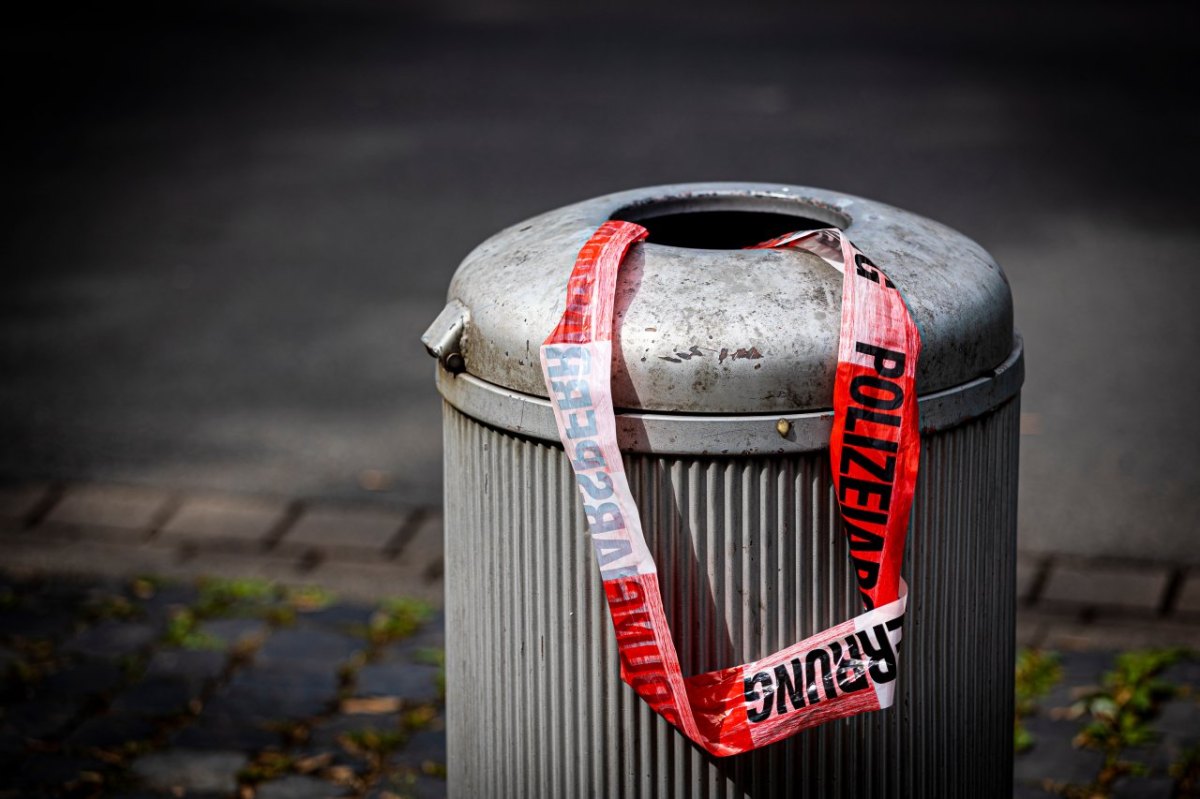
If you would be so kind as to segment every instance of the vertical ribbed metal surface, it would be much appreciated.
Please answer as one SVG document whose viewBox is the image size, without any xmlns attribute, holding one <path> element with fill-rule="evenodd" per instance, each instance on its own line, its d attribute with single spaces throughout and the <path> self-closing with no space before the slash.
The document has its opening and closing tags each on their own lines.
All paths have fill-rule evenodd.
<svg viewBox="0 0 1200 799">
<path fill-rule="evenodd" d="M 487 428 L 445 404 L 448 765 L 451 797 L 1011 797 L 1015 542 L 1019 398 L 987 416 L 924 438 L 921 472 L 904 571 L 911 589 L 896 705 L 889 710 L 827 724 L 746 756 L 712 759 L 648 710 L 619 679 L 613 632 L 584 530 L 569 464 L 557 447 Z M 651 549 L 658 563 L 666 607 L 686 675 L 761 657 L 859 612 L 835 509 L 826 452 L 787 458 L 662 458 L 628 454 L 626 466 Z"/>
</svg>

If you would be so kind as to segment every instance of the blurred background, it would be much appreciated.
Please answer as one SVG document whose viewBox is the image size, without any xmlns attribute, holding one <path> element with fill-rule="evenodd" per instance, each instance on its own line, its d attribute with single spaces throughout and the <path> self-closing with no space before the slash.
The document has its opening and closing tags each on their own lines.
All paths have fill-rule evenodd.
<svg viewBox="0 0 1200 799">
<path fill-rule="evenodd" d="M 708 180 L 759 180 L 834 188 L 901 206 L 959 228 L 994 253 L 1010 278 L 1026 347 L 1020 532 L 1023 549 L 1200 563 L 1200 315 L 1195 311 L 1200 111 L 1195 99 L 1196 5 L 1110 3 L 898 4 L 599 3 L 340 0 L 251 0 L 244 2 L 48 5 L 11 17 L 2 30 L 5 165 L 0 304 L 0 480 L 111 480 L 174 488 L 436 504 L 441 492 L 440 408 L 419 335 L 440 309 L 454 267 L 477 242 L 524 217 L 594 195 L 647 184 Z"/>
</svg>

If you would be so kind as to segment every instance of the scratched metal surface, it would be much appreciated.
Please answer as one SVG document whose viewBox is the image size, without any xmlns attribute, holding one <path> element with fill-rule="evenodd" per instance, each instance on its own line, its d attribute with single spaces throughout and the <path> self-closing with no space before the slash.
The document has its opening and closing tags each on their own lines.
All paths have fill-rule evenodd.
<svg viewBox="0 0 1200 799">
<path fill-rule="evenodd" d="M 753 211 L 794 215 L 841 227 L 900 286 L 921 329 L 924 347 L 917 378 L 922 395 L 965 383 L 999 366 L 1012 351 L 1012 302 L 1007 279 L 992 258 L 973 241 L 937 223 L 884 204 L 831 191 L 779 184 L 709 183 L 651 187 L 604 196 L 552 211 L 508 228 L 482 243 L 464 259 L 449 287 L 448 300 L 461 302 L 468 314 L 459 347 L 467 372 L 488 382 L 526 394 L 546 396 L 536 350 L 565 306 L 565 282 L 580 247 L 599 224 L 614 215 L 652 225 L 656 216 L 688 212 Z M 617 287 L 613 386 L 617 408 L 696 413 L 752 413 L 827 409 L 832 391 L 841 297 L 840 274 L 815 256 L 795 251 L 694 249 L 646 243 L 633 248 L 622 267 Z M 430 328 L 429 337 L 439 339 L 441 331 Z"/>
<path fill-rule="evenodd" d="M 832 431 L 832 410 L 739 415 L 670 414 L 638 411 L 619 412 L 616 416 L 617 439 L 622 451 L 678 455 L 706 455 L 721 456 L 791 454 L 826 449 Z M 501 388 L 464 373 L 455 374 L 440 368 L 436 369 L 437 386 L 444 399 L 466 415 L 509 432 L 554 442 L 560 440 L 549 400 Z M 1002 365 L 976 380 L 918 398 L 921 432 L 932 432 L 951 427 L 988 412 L 1019 392 L 1025 375 L 1022 338 L 1015 336 L 1013 351 Z M 779 421 L 787 422 L 786 432 L 780 432 Z"/>
<path fill-rule="evenodd" d="M 619 679 L 613 632 L 580 515 L 569 464 L 558 446 L 484 426 L 445 403 L 448 767 L 451 796 L 528 797 L 854 797 L 1011 796 L 1014 575 L 1019 397 L 1004 402 L 995 412 L 923 437 L 923 461 L 904 568 L 911 590 L 896 705 L 890 710 L 828 724 L 753 754 L 712 760 L 648 710 Z M 663 586 L 665 605 L 686 674 L 755 659 L 853 615 L 856 609 L 824 451 L 773 457 L 717 458 L 626 455 L 626 466 Z"/>
</svg>

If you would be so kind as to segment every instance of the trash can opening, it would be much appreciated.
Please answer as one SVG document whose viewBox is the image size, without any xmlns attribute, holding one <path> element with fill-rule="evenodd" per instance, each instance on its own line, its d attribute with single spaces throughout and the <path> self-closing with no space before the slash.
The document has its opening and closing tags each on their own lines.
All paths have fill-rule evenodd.
<svg viewBox="0 0 1200 799">
<path fill-rule="evenodd" d="M 684 248 L 719 250 L 743 249 L 791 232 L 832 227 L 844 229 L 851 221 L 839 212 L 793 200 L 780 201 L 774 198 L 717 196 L 713 197 L 674 198 L 639 204 L 620 209 L 612 215 L 612 219 L 639 223 L 649 231 L 648 243 Z"/>
</svg>

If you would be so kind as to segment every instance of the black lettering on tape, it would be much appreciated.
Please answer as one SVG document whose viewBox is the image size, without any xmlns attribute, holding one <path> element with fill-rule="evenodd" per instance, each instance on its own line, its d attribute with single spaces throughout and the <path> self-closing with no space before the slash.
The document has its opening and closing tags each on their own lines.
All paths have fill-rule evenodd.
<svg viewBox="0 0 1200 799">
<path fill-rule="evenodd" d="M 577 483 L 586 493 L 588 497 L 594 500 L 606 499 L 612 496 L 615 490 L 611 477 L 607 472 L 598 472 L 593 478 L 580 472 L 576 476 Z M 599 468 L 603 466 L 602 460 L 600 466 Z"/>
<path fill-rule="evenodd" d="M 858 465 L 869 475 L 882 482 L 890 484 L 894 479 L 895 456 L 885 454 L 882 465 L 878 463 L 867 453 L 848 446 L 843 446 L 841 457 L 840 470 L 843 475 L 849 474 L 851 465 Z"/>
<path fill-rule="evenodd" d="M 883 377 L 899 377 L 903 375 L 906 361 L 905 353 L 861 342 L 856 342 L 856 352 L 874 357 L 874 368 L 877 374 Z M 886 364 L 890 362 L 890 367 Z"/>
<path fill-rule="evenodd" d="M 803 662 L 798 658 L 791 660 L 791 668 L 789 672 L 788 664 L 781 664 L 774 669 L 776 683 L 777 705 L 776 710 L 779 715 L 788 712 L 788 703 L 790 699 L 792 709 L 798 709 L 805 706 L 804 695 Z"/>
<path fill-rule="evenodd" d="M 626 528 L 618 504 L 610 502 L 605 502 L 594 506 L 585 504 L 583 505 L 589 531 L 594 535 L 606 533 Z"/>
<path fill-rule="evenodd" d="M 755 674 L 752 678 L 744 679 L 744 694 L 747 705 L 747 717 L 750 722 L 757 723 L 764 721 L 771 716 L 773 705 L 772 698 L 775 688 L 771 680 L 771 675 L 766 671 Z M 761 700 L 763 704 L 755 710 L 750 707 L 751 703 Z M 762 685 L 761 692 L 756 686 Z"/>
<path fill-rule="evenodd" d="M 890 682 L 896 678 L 896 655 L 884 625 L 880 624 L 874 626 L 871 630 L 858 632 L 857 636 L 869 663 L 868 670 L 874 682 L 878 684 Z M 872 632 L 876 638 L 878 642 L 872 641 L 871 636 Z"/>
<path fill-rule="evenodd" d="M 544 348 L 547 373 L 551 378 L 587 374 L 590 370 L 590 355 L 587 348 L 579 346 L 558 347 L 554 346 L 548 346 Z"/>
<path fill-rule="evenodd" d="M 882 413 L 857 406 L 847 406 L 846 413 L 845 431 L 851 432 L 855 430 L 858 421 L 864 421 L 896 427 L 901 426 L 902 416 L 895 414 Z"/>
<path fill-rule="evenodd" d="M 892 492 L 891 484 L 842 476 L 839 481 L 839 499 L 843 506 L 852 505 L 867 507 L 871 496 L 878 497 L 877 509 L 883 512 L 889 511 Z M 858 493 L 857 502 L 852 502 L 848 496 L 851 491 Z"/>
<path fill-rule="evenodd" d="M 587 407 L 591 407 L 593 403 L 590 395 L 589 384 L 587 380 L 579 379 L 552 381 L 552 388 L 555 394 L 555 402 L 560 409 L 565 410 Z"/>
<path fill-rule="evenodd" d="M 837 692 L 834 683 L 833 667 L 829 653 L 824 648 L 818 648 L 809 652 L 806 658 L 806 666 L 805 681 L 807 685 L 808 700 L 811 705 L 820 702 L 817 681 L 818 665 L 820 668 L 822 685 L 827 699 L 831 700 L 836 698 Z"/>
<path fill-rule="evenodd" d="M 879 563 L 863 558 L 859 558 L 852 555 L 850 557 L 858 582 L 861 591 L 866 592 L 874 589 L 877 583 L 880 569 Z"/>
<path fill-rule="evenodd" d="M 632 553 L 632 545 L 625 539 L 593 538 L 593 545 L 598 558 L 598 564 L 601 569 L 609 564 L 627 557 Z"/>
<path fill-rule="evenodd" d="M 859 276 L 864 277 L 876 283 L 880 283 L 881 274 L 869 258 L 861 253 L 855 253 L 854 259 L 856 268 L 856 272 Z M 889 278 L 884 277 L 883 284 L 888 288 L 894 288 L 894 285 Z"/>
<path fill-rule="evenodd" d="M 904 400 L 904 392 L 900 385 L 893 381 L 870 375 L 860 375 L 853 378 L 850 384 L 850 395 L 853 400 L 866 407 L 886 411 L 900 408 Z"/>
<path fill-rule="evenodd" d="M 575 439 L 597 436 L 598 430 L 594 410 L 587 409 L 564 414 L 566 425 L 565 431 L 568 438 Z M 582 419 L 579 417 L 582 412 Z"/>
<path fill-rule="evenodd" d="M 848 546 L 851 551 L 865 551 L 882 552 L 884 541 L 883 536 L 872 532 L 849 522 L 843 518 L 843 523 L 848 542 Z"/>
<path fill-rule="evenodd" d="M 863 509 L 850 506 L 842 506 L 842 514 L 844 520 L 851 519 L 881 526 L 886 525 L 887 521 L 887 515 L 883 513 Z"/>
<path fill-rule="evenodd" d="M 891 453 L 898 453 L 898 444 L 892 441 L 861 435 L 847 433 L 843 438 L 843 445 L 878 450 Z"/>
<path fill-rule="evenodd" d="M 598 442 L 589 439 L 577 443 L 575 449 L 575 456 L 572 462 L 573 469 L 577 472 L 587 471 L 606 468 L 606 462 L 603 456 L 602 450 Z"/>
</svg>

